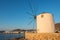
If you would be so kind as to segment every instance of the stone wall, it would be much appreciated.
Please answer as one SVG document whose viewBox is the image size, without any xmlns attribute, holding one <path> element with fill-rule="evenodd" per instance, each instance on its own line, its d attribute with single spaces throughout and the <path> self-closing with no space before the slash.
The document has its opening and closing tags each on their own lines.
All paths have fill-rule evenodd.
<svg viewBox="0 0 60 40">
<path fill-rule="evenodd" d="M 28 40 L 60 40 L 60 33 L 25 33 L 25 38 Z"/>
</svg>

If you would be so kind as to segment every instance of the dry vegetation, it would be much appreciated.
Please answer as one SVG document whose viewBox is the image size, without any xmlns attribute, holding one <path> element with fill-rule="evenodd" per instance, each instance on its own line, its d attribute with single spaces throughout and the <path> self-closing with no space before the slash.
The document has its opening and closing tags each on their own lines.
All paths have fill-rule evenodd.
<svg viewBox="0 0 60 40">
<path fill-rule="evenodd" d="M 29 40 L 60 40 L 60 33 L 26 33 L 26 39 Z"/>
</svg>

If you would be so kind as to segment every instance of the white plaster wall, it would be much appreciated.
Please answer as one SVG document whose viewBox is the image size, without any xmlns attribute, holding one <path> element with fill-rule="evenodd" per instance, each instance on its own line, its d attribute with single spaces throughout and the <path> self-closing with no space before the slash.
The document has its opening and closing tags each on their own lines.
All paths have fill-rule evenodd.
<svg viewBox="0 0 60 40">
<path fill-rule="evenodd" d="M 52 14 L 47 13 L 43 13 L 37 16 L 37 32 L 40 33 L 54 33 L 55 31 L 54 21 L 52 15 Z"/>
</svg>

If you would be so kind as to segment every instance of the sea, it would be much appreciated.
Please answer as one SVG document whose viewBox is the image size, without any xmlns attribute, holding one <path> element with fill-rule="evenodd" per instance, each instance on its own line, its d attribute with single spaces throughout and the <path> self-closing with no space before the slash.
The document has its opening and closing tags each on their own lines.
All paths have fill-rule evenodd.
<svg viewBox="0 0 60 40">
<path fill-rule="evenodd" d="M 8 40 L 14 38 L 19 38 L 24 37 L 24 34 L 1 34 L 0 32 L 0 40 Z"/>
</svg>

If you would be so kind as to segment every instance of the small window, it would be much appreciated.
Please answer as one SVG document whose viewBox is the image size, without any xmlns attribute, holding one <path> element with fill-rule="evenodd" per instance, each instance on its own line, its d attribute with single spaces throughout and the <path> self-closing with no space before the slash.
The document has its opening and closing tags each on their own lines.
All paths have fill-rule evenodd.
<svg viewBox="0 0 60 40">
<path fill-rule="evenodd" d="M 42 19 L 44 16 L 45 15 L 41 15 Z"/>
</svg>

